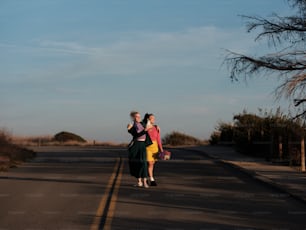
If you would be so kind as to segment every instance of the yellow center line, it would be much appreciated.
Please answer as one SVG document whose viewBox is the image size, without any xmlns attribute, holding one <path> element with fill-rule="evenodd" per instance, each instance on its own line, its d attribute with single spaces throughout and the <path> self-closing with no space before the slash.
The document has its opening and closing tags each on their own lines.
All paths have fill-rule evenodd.
<svg viewBox="0 0 306 230">
<path fill-rule="evenodd" d="M 113 218 L 115 212 L 116 204 L 118 196 L 119 189 L 121 182 L 123 169 L 124 165 L 124 161 L 122 159 L 122 162 L 120 166 L 120 170 L 117 178 L 116 183 L 114 188 L 112 197 L 110 202 L 109 209 L 107 214 L 105 223 L 104 228 L 104 230 L 110 230 Z"/>
<path fill-rule="evenodd" d="M 108 199 L 113 183 L 116 176 L 117 170 L 120 162 L 118 158 L 116 161 L 116 164 L 113 171 L 113 172 L 109 180 L 104 193 L 101 199 L 97 210 L 96 215 L 90 229 L 93 230 L 99 230 L 99 228 L 103 214 L 103 213 L 105 209 L 106 203 Z"/>
</svg>

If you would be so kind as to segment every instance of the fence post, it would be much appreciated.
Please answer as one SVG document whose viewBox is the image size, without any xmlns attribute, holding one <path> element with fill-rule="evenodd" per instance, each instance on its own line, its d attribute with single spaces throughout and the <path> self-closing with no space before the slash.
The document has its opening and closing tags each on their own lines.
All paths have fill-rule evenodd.
<svg viewBox="0 0 306 230">
<path fill-rule="evenodd" d="M 274 135 L 272 132 L 270 135 L 270 146 L 269 157 L 266 159 L 269 161 L 271 161 L 274 153 Z"/>
<path fill-rule="evenodd" d="M 306 136 L 302 135 L 301 142 L 301 171 L 304 172 L 305 172 L 305 137 Z"/>
<path fill-rule="evenodd" d="M 283 139 L 281 135 L 279 135 L 278 142 L 278 147 L 279 155 L 279 159 L 282 160 L 283 158 L 283 144 L 282 139 Z"/>
<path fill-rule="evenodd" d="M 248 142 L 251 143 L 251 129 L 249 127 L 247 131 L 248 133 Z"/>
</svg>

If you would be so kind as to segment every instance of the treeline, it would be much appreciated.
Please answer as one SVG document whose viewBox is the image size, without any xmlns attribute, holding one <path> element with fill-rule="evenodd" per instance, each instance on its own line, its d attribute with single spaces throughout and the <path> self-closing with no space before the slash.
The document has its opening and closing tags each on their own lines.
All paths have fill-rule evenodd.
<svg viewBox="0 0 306 230">
<path fill-rule="evenodd" d="M 222 122 L 218 124 L 215 131 L 211 136 L 209 141 L 211 145 L 220 144 L 224 144 L 233 145 L 236 149 L 238 151 L 242 153 L 257 157 L 262 157 L 268 160 L 277 160 L 288 161 L 293 165 L 301 165 L 301 141 L 305 134 L 305 125 L 301 119 L 294 120 L 287 115 L 283 114 L 279 108 L 275 113 L 266 111 L 264 112 L 260 110 L 259 115 L 250 113 L 244 111 L 241 113 L 233 116 L 233 122 Z"/>
</svg>

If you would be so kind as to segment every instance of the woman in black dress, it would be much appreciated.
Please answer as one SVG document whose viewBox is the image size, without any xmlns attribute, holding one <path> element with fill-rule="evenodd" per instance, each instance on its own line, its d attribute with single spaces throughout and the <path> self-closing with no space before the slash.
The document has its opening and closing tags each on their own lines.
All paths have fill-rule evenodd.
<svg viewBox="0 0 306 230">
<path fill-rule="evenodd" d="M 148 188 L 149 187 L 147 182 L 148 172 L 147 163 L 146 150 L 146 146 L 153 144 L 147 132 L 145 125 L 141 121 L 141 115 L 137 112 L 131 112 L 130 116 L 133 120 L 133 124 L 128 124 L 128 131 L 133 137 L 133 139 L 129 146 L 129 156 L 128 154 L 129 162 L 130 174 L 137 178 L 137 182 L 136 186 Z"/>
</svg>

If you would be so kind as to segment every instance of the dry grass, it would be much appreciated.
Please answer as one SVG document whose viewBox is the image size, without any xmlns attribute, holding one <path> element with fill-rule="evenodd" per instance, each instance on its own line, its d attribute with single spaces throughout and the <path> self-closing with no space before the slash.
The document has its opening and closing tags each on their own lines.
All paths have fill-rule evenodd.
<svg viewBox="0 0 306 230">
<path fill-rule="evenodd" d="M 51 143 L 52 141 L 52 136 L 48 135 L 43 135 L 45 136 L 30 136 L 26 137 L 22 136 L 16 136 L 12 137 L 12 142 L 17 145 L 24 146 L 34 146 L 43 145 L 47 143 Z"/>
<path fill-rule="evenodd" d="M 35 152 L 32 151 L 21 147 L 13 143 L 11 138 L 8 132 L 4 130 L 0 130 L 0 171 L 5 171 L 9 169 L 7 168 L 15 167 L 19 164 L 26 161 L 27 160 L 32 158 L 35 157 Z"/>
<path fill-rule="evenodd" d="M 12 137 L 12 142 L 17 145 L 26 147 L 45 146 L 94 146 L 98 146 L 119 147 L 125 147 L 129 144 L 125 143 L 120 143 L 108 141 L 102 141 L 90 140 L 83 143 L 82 142 L 74 141 L 67 141 L 63 142 L 55 141 L 54 140 L 53 136 L 49 135 L 44 135 L 40 136 L 27 136 L 29 137 L 16 136 Z"/>
</svg>

